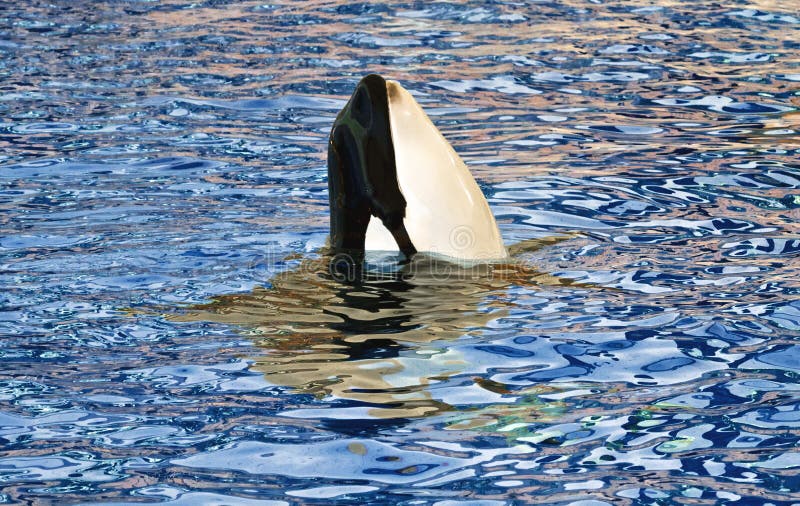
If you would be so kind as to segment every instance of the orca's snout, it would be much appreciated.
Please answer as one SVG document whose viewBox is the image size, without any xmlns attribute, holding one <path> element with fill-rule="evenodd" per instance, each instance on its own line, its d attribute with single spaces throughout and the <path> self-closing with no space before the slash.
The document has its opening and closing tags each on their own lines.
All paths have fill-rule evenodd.
<svg viewBox="0 0 800 506">
<path fill-rule="evenodd" d="M 360 262 L 365 250 L 386 252 L 401 251 L 407 260 L 418 251 L 460 261 L 474 262 L 495 261 L 507 258 L 507 252 L 494 217 L 483 193 L 463 161 L 410 93 L 398 83 L 373 74 L 365 77 L 358 83 L 350 99 L 335 120 L 330 136 L 328 154 L 328 177 L 331 217 L 329 246 L 340 259 Z"/>
<path fill-rule="evenodd" d="M 405 228 L 406 201 L 399 187 L 395 154 L 391 132 L 389 106 L 386 81 L 380 75 L 370 74 L 360 81 L 347 104 L 337 116 L 330 134 L 328 153 L 328 180 L 330 200 L 330 246 L 336 252 L 358 254 L 363 254 L 367 229 L 371 217 L 377 217 L 391 233 L 402 253 L 408 258 L 416 252 Z"/>
</svg>

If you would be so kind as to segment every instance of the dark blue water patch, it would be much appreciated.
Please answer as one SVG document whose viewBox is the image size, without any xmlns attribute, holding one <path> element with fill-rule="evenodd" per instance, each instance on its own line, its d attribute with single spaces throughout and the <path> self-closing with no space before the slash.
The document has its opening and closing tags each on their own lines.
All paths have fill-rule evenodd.
<svg viewBox="0 0 800 506">
<path fill-rule="evenodd" d="M 724 106 L 721 108 L 722 112 L 727 112 L 736 114 L 755 113 L 768 113 L 785 112 L 789 110 L 776 105 L 754 103 L 736 102 Z"/>
<path fill-rule="evenodd" d="M 615 44 L 603 48 L 598 52 L 601 54 L 636 54 L 659 55 L 665 55 L 670 53 L 670 51 L 656 45 L 644 44 Z"/>
<path fill-rule="evenodd" d="M 781 238 L 777 239 L 769 238 L 757 238 L 738 241 L 723 244 L 722 247 L 726 255 L 733 257 L 745 257 L 769 255 L 770 256 L 791 256 L 800 253 L 800 239 L 789 239 Z"/>
<path fill-rule="evenodd" d="M 712 176 L 686 177 L 673 180 L 675 184 L 685 187 L 699 187 L 711 185 L 718 186 L 739 186 L 747 188 L 795 188 L 800 185 L 800 181 L 794 167 L 772 169 L 770 164 L 749 163 L 745 164 L 733 164 L 732 167 L 738 169 L 754 169 L 758 171 L 753 173 L 717 174 Z"/>
<path fill-rule="evenodd" d="M 585 127 L 591 130 L 607 133 L 613 133 L 631 136 L 646 136 L 658 134 L 663 132 L 663 129 L 655 127 L 651 127 L 630 125 L 621 126 L 617 125 L 597 125 Z"/>
<path fill-rule="evenodd" d="M 709 235 L 727 235 L 735 233 L 762 231 L 771 231 L 775 228 L 764 228 L 762 229 L 754 224 L 744 220 L 725 218 L 716 218 L 709 220 L 701 220 L 693 222 L 681 219 L 669 220 L 654 220 L 631 226 L 642 226 L 672 228 L 686 230 L 689 235 L 696 237 L 701 237 Z"/>
<path fill-rule="evenodd" d="M 800 23 L 800 18 L 793 15 L 748 8 L 748 9 L 733 10 L 725 13 L 725 16 L 735 19 L 738 18 L 745 21 L 768 23 L 784 23 L 792 25 Z"/>
<path fill-rule="evenodd" d="M 663 198 L 664 197 L 669 197 L 678 201 L 682 201 L 694 203 L 706 203 L 710 201 L 699 194 L 685 191 L 675 188 L 671 188 L 665 185 L 659 184 L 650 185 L 644 184 L 640 187 L 644 192 L 658 195 L 658 197 L 654 197 L 654 201 L 662 204 L 666 207 L 670 207 L 671 201 Z"/>
<path fill-rule="evenodd" d="M 617 351 L 626 349 L 631 347 L 635 344 L 633 342 L 625 340 L 621 340 L 619 341 L 611 341 L 604 343 L 598 344 L 594 344 L 590 346 L 586 349 L 586 352 L 592 354 L 600 354 L 611 351 Z"/>
<path fill-rule="evenodd" d="M 356 2 L 348 4 L 333 7 L 326 8 L 323 10 L 333 12 L 338 16 L 345 18 L 350 15 L 362 16 L 367 15 L 385 14 L 390 12 L 390 7 L 385 5 L 360 2 Z"/>
<path fill-rule="evenodd" d="M 562 355 L 578 356 L 582 355 L 587 352 L 585 349 L 574 345 L 566 344 L 562 344 L 555 347 L 555 351 Z"/>
<path fill-rule="evenodd" d="M 542 382 L 562 378 L 573 378 L 585 375 L 589 372 L 589 368 L 584 366 L 571 365 L 565 367 L 532 372 L 511 377 L 515 381 Z"/>
<path fill-rule="evenodd" d="M 66 132 L 70 132 L 78 130 L 78 126 L 73 124 L 49 122 L 47 123 L 29 123 L 12 128 L 14 133 L 33 134 L 41 132 L 46 133 Z"/>
<path fill-rule="evenodd" d="M 484 346 L 475 346 L 475 349 L 487 352 L 493 354 L 512 358 L 531 357 L 535 355 L 534 352 L 517 348 L 507 346 L 489 345 Z"/>
<path fill-rule="evenodd" d="M 639 234 L 635 235 L 619 235 L 614 237 L 615 242 L 626 244 L 664 244 L 672 242 L 681 237 L 680 235 L 657 234 Z"/>
<path fill-rule="evenodd" d="M 52 248 L 61 249 L 67 247 L 72 247 L 92 239 L 85 237 L 75 237 L 43 236 L 16 236 L 14 237 L 8 237 L 0 239 L 0 248 L 9 250 L 22 249 L 29 249 Z"/>
<path fill-rule="evenodd" d="M 708 335 L 730 342 L 741 342 L 756 339 L 763 339 L 763 338 L 755 334 L 738 331 L 728 328 L 724 325 L 716 322 L 706 328 L 705 331 Z"/>
<path fill-rule="evenodd" d="M 693 58 L 706 59 L 711 59 L 719 63 L 728 64 L 759 63 L 769 62 L 773 60 L 774 55 L 767 53 L 762 53 L 758 52 L 752 53 L 728 52 L 707 51 L 693 52 L 689 56 Z"/>
<path fill-rule="evenodd" d="M 198 257 L 206 258 L 207 257 L 218 257 L 226 255 L 226 252 L 216 251 L 206 251 L 202 249 L 192 249 L 180 254 L 183 256 Z"/>
<path fill-rule="evenodd" d="M 727 96 L 712 95 L 696 99 L 670 98 L 658 99 L 652 100 L 640 99 L 640 105 L 656 107 L 659 106 L 703 109 L 714 112 L 738 115 L 750 114 L 754 115 L 763 114 L 771 114 L 784 113 L 793 110 L 793 108 L 782 105 L 759 102 L 738 102 Z"/>
<path fill-rule="evenodd" d="M 692 358 L 685 357 L 677 358 L 664 359 L 654 362 L 643 367 L 643 370 L 650 372 L 656 372 L 671 371 L 691 364 L 695 362 Z"/>
<path fill-rule="evenodd" d="M 779 367 L 794 372 L 800 373 L 800 346 L 794 345 L 777 348 L 769 353 L 764 353 L 758 356 L 755 360 L 771 366 Z"/>
<path fill-rule="evenodd" d="M 400 468 L 367 468 L 362 471 L 368 475 L 372 474 L 374 475 L 395 474 L 407 476 L 411 476 L 424 473 L 436 467 L 435 465 L 421 465 L 417 464 L 412 466 Z"/>
</svg>

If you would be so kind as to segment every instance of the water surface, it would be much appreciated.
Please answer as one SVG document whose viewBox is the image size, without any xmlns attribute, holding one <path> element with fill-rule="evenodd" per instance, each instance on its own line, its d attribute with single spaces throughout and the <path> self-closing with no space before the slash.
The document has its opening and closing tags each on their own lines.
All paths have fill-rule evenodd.
<svg viewBox="0 0 800 506">
<path fill-rule="evenodd" d="M 800 499 L 798 440 L 800 436 L 800 113 L 800 16 L 791 3 L 561 2 L 194 2 L 171 0 L 159 2 L 24 2 L 0 4 L 0 501 L 15 504 L 141 503 L 190 504 L 575 504 L 796 504 Z M 487 195 L 507 244 L 520 244 L 512 265 L 442 273 L 423 258 L 408 272 L 373 257 L 369 281 L 355 287 L 331 279 L 318 252 L 327 235 L 326 141 L 333 119 L 360 78 L 370 71 L 398 80 L 412 91 L 470 167 Z"/>
</svg>

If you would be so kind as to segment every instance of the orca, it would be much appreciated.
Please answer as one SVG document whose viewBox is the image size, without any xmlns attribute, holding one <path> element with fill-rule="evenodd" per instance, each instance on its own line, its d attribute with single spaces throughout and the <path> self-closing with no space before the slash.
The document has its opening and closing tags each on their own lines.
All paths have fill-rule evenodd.
<svg viewBox="0 0 800 506">
<path fill-rule="evenodd" d="M 331 223 L 327 251 L 302 258 L 297 266 L 275 274 L 264 287 L 214 297 L 210 302 L 183 308 L 167 317 L 175 322 L 217 322 L 237 326 L 258 346 L 268 351 L 252 356 L 253 370 L 260 371 L 268 383 L 321 398 L 332 397 L 357 402 L 343 414 L 343 424 L 362 419 L 407 419 L 454 411 L 450 396 L 463 403 L 457 388 L 432 388 L 447 378 L 481 376 L 482 370 L 456 348 L 438 353 L 412 353 L 414 346 L 439 345 L 481 332 L 491 321 L 509 315 L 502 296 L 511 287 L 593 287 L 537 270 L 524 256 L 572 237 L 568 236 L 541 237 L 504 247 L 496 222 L 481 191 L 465 165 L 409 92 L 396 83 L 373 74 L 362 79 L 333 124 L 328 147 L 328 166 Z M 364 262 L 366 251 L 401 253 L 410 262 Z M 499 398 L 498 404 L 474 412 L 479 422 L 486 412 L 495 418 L 506 415 L 507 402 Z M 335 260 L 340 254 L 361 262 L 344 277 Z M 493 392 L 502 387 L 476 378 L 477 386 Z M 302 409 L 284 415 L 302 417 Z"/>
<path fill-rule="evenodd" d="M 371 73 L 360 80 L 348 102 L 337 116 L 330 133 L 328 151 L 328 181 L 330 201 L 330 225 L 329 248 L 336 254 L 350 255 L 355 259 L 363 259 L 364 251 L 400 252 L 408 261 L 418 252 L 461 262 L 489 262 L 506 260 L 508 255 L 489 205 L 466 165 L 432 122 L 411 94 L 398 83 Z"/>
</svg>

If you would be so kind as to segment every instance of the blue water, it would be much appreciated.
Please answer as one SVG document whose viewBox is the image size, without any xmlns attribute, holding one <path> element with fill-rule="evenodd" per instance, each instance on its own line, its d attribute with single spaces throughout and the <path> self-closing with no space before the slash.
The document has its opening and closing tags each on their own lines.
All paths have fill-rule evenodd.
<svg viewBox="0 0 800 506">
<path fill-rule="evenodd" d="M 461 3 L 235 2 L 170 0 L 158 2 L 3 2 L 0 10 L 0 502 L 15 504 L 143 503 L 194 504 L 616 505 L 800 503 L 800 136 L 800 15 L 790 2 L 465 2 Z M 412 91 L 472 169 L 515 256 L 510 264 L 441 273 L 423 258 L 401 273 L 372 257 L 368 282 L 353 287 L 330 280 L 319 252 L 327 233 L 326 141 L 332 120 L 360 77 L 372 71 L 397 80 Z"/>
</svg>

